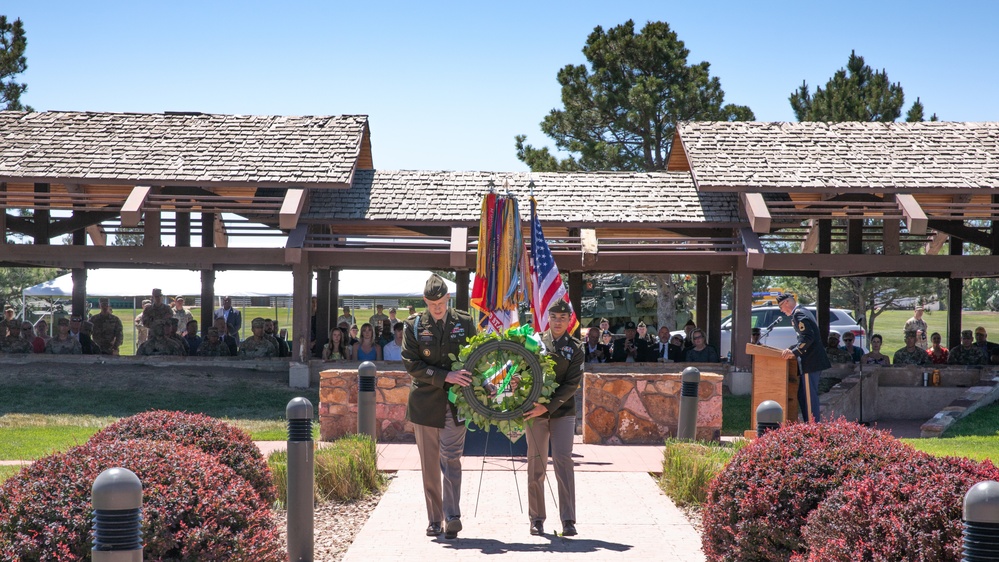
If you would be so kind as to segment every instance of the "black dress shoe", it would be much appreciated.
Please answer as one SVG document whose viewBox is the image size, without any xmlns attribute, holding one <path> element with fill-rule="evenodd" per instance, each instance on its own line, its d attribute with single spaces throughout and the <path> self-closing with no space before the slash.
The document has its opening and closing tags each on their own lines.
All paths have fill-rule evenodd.
<svg viewBox="0 0 999 562">
<path fill-rule="evenodd" d="M 543 523 L 541 520 L 537 520 L 532 523 L 530 529 L 530 534 L 536 536 L 540 536 L 544 534 Z"/>
<path fill-rule="evenodd" d="M 563 531 L 562 536 L 575 536 L 578 534 L 574 524 L 574 520 L 564 520 L 563 523 Z"/>
<path fill-rule="evenodd" d="M 431 522 L 426 530 L 426 536 L 439 536 L 442 532 L 442 527 L 440 522 Z"/>
<path fill-rule="evenodd" d="M 458 532 L 462 530 L 462 524 L 458 516 L 450 519 L 446 522 L 444 535 L 445 539 L 453 540 L 457 538 Z"/>
</svg>

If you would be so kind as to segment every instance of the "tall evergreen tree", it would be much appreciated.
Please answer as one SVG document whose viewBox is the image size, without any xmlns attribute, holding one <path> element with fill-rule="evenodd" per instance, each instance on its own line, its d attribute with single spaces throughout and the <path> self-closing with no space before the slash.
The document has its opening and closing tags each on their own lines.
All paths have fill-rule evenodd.
<svg viewBox="0 0 999 562">
<path fill-rule="evenodd" d="M 557 78 L 562 88 L 563 109 L 553 109 L 541 123 L 541 130 L 554 140 L 557 147 L 571 154 L 560 160 L 546 149 L 525 144 L 526 135 L 516 136 L 517 157 L 535 171 L 618 170 L 654 171 L 664 169 L 677 122 L 688 120 L 751 120 L 755 117 L 749 107 L 731 104 L 723 105 L 724 95 L 718 78 L 710 76 L 707 61 L 692 65 L 687 64 L 688 51 L 666 22 L 649 22 L 636 34 L 633 20 L 605 31 L 599 25 L 589 36 L 582 51 L 590 65 L 567 65 L 559 71 Z"/>
<path fill-rule="evenodd" d="M 5 15 L 0 15 L 0 110 L 20 110 L 33 111 L 32 107 L 22 105 L 20 97 L 27 89 L 27 85 L 15 82 L 14 77 L 26 70 L 27 66 L 24 54 L 27 43 L 23 25 L 19 18 L 10 23 Z"/>
</svg>

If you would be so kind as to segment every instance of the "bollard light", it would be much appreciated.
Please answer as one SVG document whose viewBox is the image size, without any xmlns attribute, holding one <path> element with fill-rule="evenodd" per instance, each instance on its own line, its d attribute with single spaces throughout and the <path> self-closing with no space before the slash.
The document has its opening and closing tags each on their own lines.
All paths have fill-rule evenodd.
<svg viewBox="0 0 999 562">
<path fill-rule="evenodd" d="M 778 429 L 783 422 L 784 415 L 782 406 L 778 402 L 771 400 L 767 400 L 760 403 L 756 410 L 757 431 L 757 437 L 761 437 L 766 433 Z"/>
<path fill-rule="evenodd" d="M 377 428 L 375 415 L 376 375 L 377 370 L 375 364 L 370 361 L 364 361 L 358 368 L 358 407 L 357 411 L 358 419 L 357 433 L 370 436 L 373 442 L 377 440 L 376 432 Z"/>
<path fill-rule="evenodd" d="M 967 562 L 992 561 L 999 560 L 999 482 L 993 481 L 983 481 L 973 486 L 965 495 L 963 509 L 963 522 L 964 526 L 963 535 L 962 561 Z"/>
<path fill-rule="evenodd" d="M 93 537 L 92 560 L 96 562 L 143 562 L 143 552 L 141 525 L 142 487 L 140 480 L 132 471 L 124 468 L 111 468 L 102 472 L 95 480 L 92 486 L 93 526 Z"/>
<path fill-rule="evenodd" d="M 287 461 L 287 533 L 289 561 L 294 562 L 314 562 L 314 447 L 312 432 L 313 404 L 303 396 L 291 400 L 286 407 L 286 417 L 288 422 Z"/>
<path fill-rule="evenodd" d="M 698 397 L 700 377 L 700 371 L 694 367 L 688 367 L 681 373 L 681 396 L 677 439 L 694 440 L 696 435 L 696 426 L 699 397 Z"/>
</svg>

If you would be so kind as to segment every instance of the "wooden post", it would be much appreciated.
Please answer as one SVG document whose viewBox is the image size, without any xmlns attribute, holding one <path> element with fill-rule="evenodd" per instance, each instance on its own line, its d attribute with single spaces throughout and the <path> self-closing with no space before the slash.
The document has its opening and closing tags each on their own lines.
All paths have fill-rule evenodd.
<svg viewBox="0 0 999 562">
<path fill-rule="evenodd" d="M 50 235 L 49 231 L 50 221 L 50 212 L 48 208 L 43 209 L 35 207 L 34 214 L 34 230 L 33 232 L 34 244 L 39 245 L 50 245 Z M 34 192 L 37 194 L 48 194 L 50 191 L 50 184 L 46 183 L 34 183 Z M 47 207 L 50 204 L 46 202 Z"/>
<path fill-rule="evenodd" d="M 960 333 L 962 329 L 963 285 L 963 279 L 958 277 L 948 277 L 948 341 L 951 349 L 956 348 L 960 343 Z M 959 256 L 963 254 L 963 241 L 951 235 L 949 251 L 949 254 Z"/>
<path fill-rule="evenodd" d="M 202 335 L 207 338 L 207 330 L 212 326 L 214 315 L 215 293 L 214 289 L 215 277 L 215 272 L 214 268 L 201 270 L 201 310 L 199 326 Z M 224 334 L 219 335 L 224 337 Z"/>
<path fill-rule="evenodd" d="M 584 286 L 582 271 L 570 271 L 568 275 L 568 291 L 571 305 L 576 316 L 579 321 L 579 325 L 572 335 L 579 339 L 582 327 L 581 312 L 582 309 L 581 304 L 582 294 Z"/>
<path fill-rule="evenodd" d="M 817 311 L 817 322 L 822 339 L 821 343 L 824 347 L 828 338 L 830 321 L 831 285 L 832 278 L 820 276 L 817 281 L 817 301 L 816 305 Z"/>
<path fill-rule="evenodd" d="M 722 288 L 724 281 L 724 276 L 720 274 L 709 274 L 708 293 L 708 320 L 706 328 L 707 342 L 720 351 L 722 309 Z"/>
<path fill-rule="evenodd" d="M 696 326 L 706 330 L 708 319 L 708 276 L 700 274 L 696 276 L 696 282 L 695 313 L 694 317 Z"/>
<path fill-rule="evenodd" d="M 470 297 L 468 288 L 470 277 L 470 272 L 466 269 L 456 270 L 456 293 L 455 297 L 456 301 L 456 309 L 468 312 L 470 307 L 469 303 Z"/>
<path fill-rule="evenodd" d="M 883 219 L 883 251 L 884 255 L 900 255 L 900 221 L 897 219 Z M 883 199 L 887 202 L 894 202 L 896 197 L 892 194 L 886 194 Z"/>
<path fill-rule="evenodd" d="M 308 253 L 303 252 L 301 259 L 298 263 L 293 264 L 293 317 L 292 322 L 293 326 L 292 335 L 292 360 L 298 362 L 305 362 L 309 361 L 308 350 L 311 318 L 310 311 L 311 297 L 312 273 L 309 263 Z"/>
<path fill-rule="evenodd" d="M 146 210 L 143 215 L 143 246 L 150 247 L 157 247 L 161 246 L 161 213 L 158 211 L 152 211 Z"/>
<path fill-rule="evenodd" d="M 994 218 L 990 221 L 991 225 L 990 231 L 991 237 L 991 255 L 999 255 L 999 228 L 997 228 L 996 220 Z M 991 201 L 992 205 L 999 205 L 999 195 L 991 195 Z"/>
<path fill-rule="evenodd" d="M 329 298 L 326 303 L 320 302 L 318 306 L 324 307 L 328 316 L 331 327 L 335 325 L 335 321 L 339 315 L 338 303 L 339 297 L 339 268 L 330 268 Z M 403 319 L 408 315 L 402 315 Z"/>
<path fill-rule="evenodd" d="M 72 294 L 72 315 L 81 317 L 85 321 L 87 313 L 86 308 L 87 280 L 87 268 L 72 268 L 73 289 Z"/>
<path fill-rule="evenodd" d="M 329 333 L 331 328 L 330 307 L 329 308 L 330 296 L 331 276 L 332 270 L 329 268 L 322 268 L 317 270 L 317 306 L 315 314 L 315 332 L 316 349 L 320 350 L 328 343 Z"/>
<path fill-rule="evenodd" d="M 215 247 L 214 233 L 215 213 L 201 213 L 201 247 Z"/>
<path fill-rule="evenodd" d="M 863 220 L 857 219 L 850 219 L 847 224 L 848 252 L 850 254 L 863 254 Z"/>
<path fill-rule="evenodd" d="M 738 260 L 736 270 L 733 275 L 733 285 L 734 289 L 732 313 L 733 317 L 733 327 L 731 335 L 732 364 L 745 369 L 751 365 L 749 356 L 743 343 L 750 341 L 752 325 L 752 316 L 753 270 L 748 267 L 743 260 Z"/>
<path fill-rule="evenodd" d="M 191 247 L 191 213 L 185 211 L 175 210 L 175 247 Z"/>
</svg>

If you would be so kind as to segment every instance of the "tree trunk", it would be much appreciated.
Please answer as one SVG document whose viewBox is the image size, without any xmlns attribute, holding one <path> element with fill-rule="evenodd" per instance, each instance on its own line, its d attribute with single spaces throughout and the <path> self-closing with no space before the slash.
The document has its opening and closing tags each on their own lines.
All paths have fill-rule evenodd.
<svg viewBox="0 0 999 562">
<path fill-rule="evenodd" d="M 670 331 L 677 329 L 676 316 L 676 296 L 677 292 L 676 285 L 672 275 L 668 274 L 658 274 L 651 276 L 657 288 L 657 313 L 658 327 L 667 326 Z"/>
</svg>

